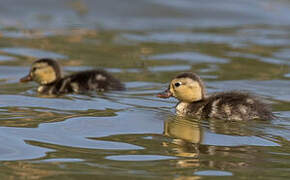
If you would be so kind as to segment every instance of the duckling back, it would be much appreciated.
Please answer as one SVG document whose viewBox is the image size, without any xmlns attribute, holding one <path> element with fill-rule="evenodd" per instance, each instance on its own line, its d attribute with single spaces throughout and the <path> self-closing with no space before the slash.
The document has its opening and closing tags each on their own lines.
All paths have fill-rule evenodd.
<svg viewBox="0 0 290 180">
<path fill-rule="evenodd" d="M 87 71 L 79 72 L 69 76 L 60 79 L 54 83 L 42 86 L 40 86 L 38 90 L 40 93 L 49 94 L 54 94 L 75 93 L 79 93 L 87 91 L 96 91 L 119 90 L 124 90 L 125 88 L 123 84 L 117 79 L 107 72 L 103 70 L 90 70 L 92 71 Z"/>
<path fill-rule="evenodd" d="M 186 114 L 196 115 L 202 118 L 227 119 L 225 120 L 246 120 L 257 119 L 268 120 L 274 117 L 269 107 L 257 98 L 246 93 L 236 92 L 225 92 L 223 93 L 219 93 L 209 97 L 201 101 L 192 103 L 188 105 L 187 109 L 189 110 Z"/>
</svg>

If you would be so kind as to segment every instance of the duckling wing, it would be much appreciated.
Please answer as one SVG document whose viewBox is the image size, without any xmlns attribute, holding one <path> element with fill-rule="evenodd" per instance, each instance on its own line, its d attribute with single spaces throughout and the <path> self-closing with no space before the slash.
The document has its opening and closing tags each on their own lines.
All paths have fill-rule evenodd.
<svg viewBox="0 0 290 180">
<path fill-rule="evenodd" d="M 116 90 L 123 90 L 124 88 L 123 84 L 117 79 L 107 72 L 103 70 L 93 70 L 91 71 L 85 71 L 74 74 L 65 78 L 64 81 L 66 85 L 63 87 L 69 91 L 75 92 L 79 92 L 91 90 L 97 91 Z"/>
<path fill-rule="evenodd" d="M 207 102 L 203 109 L 203 116 L 209 118 L 225 119 L 232 120 L 239 120 L 262 119 L 272 119 L 273 115 L 271 111 L 267 105 L 262 102 L 257 98 L 247 93 L 235 92 L 224 92 L 226 93 L 221 93 L 214 95 L 210 97 L 206 100 Z"/>
</svg>

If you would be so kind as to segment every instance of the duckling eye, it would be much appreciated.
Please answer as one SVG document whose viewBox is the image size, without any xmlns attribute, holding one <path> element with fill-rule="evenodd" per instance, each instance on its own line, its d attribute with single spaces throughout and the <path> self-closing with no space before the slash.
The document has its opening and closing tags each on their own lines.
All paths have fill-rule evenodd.
<svg viewBox="0 0 290 180">
<path fill-rule="evenodd" d="M 31 71 L 33 72 L 36 71 L 37 68 L 35 67 L 33 67 Z"/>
<path fill-rule="evenodd" d="M 179 87 L 181 84 L 182 83 L 178 82 L 174 84 L 176 86 L 174 87 Z"/>
</svg>

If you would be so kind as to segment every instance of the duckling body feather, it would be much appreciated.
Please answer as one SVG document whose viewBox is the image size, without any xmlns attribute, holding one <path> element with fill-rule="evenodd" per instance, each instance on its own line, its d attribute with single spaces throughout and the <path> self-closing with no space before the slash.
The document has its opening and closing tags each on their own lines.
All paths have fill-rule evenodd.
<svg viewBox="0 0 290 180">
<path fill-rule="evenodd" d="M 271 112 L 269 107 L 263 103 L 257 98 L 247 93 L 238 92 L 234 91 L 232 92 L 228 92 L 218 93 L 208 97 L 200 101 L 189 103 L 180 102 L 176 107 L 177 113 L 180 115 L 189 115 L 201 119 L 213 118 L 214 119 L 224 119 L 238 121 L 242 120 L 259 119 L 272 119 L 273 115 Z"/>
<path fill-rule="evenodd" d="M 38 91 L 39 93 L 48 94 L 56 94 L 75 93 L 79 93 L 89 91 L 97 91 L 102 92 L 100 91 L 115 90 L 124 90 L 124 86 L 123 85 L 120 81 L 116 79 L 104 70 L 92 70 L 90 71 L 85 71 L 76 73 L 72 75 L 67 76 L 58 80 L 55 82 L 45 85 L 41 85 L 39 89 L 38 87 Z"/>
</svg>

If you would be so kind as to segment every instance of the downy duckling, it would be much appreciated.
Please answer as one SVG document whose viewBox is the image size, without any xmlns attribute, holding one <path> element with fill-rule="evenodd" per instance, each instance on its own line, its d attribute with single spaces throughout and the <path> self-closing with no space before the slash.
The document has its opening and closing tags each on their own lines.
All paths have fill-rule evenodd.
<svg viewBox="0 0 290 180">
<path fill-rule="evenodd" d="M 112 76 L 112 75 L 105 71 L 100 69 L 96 70 L 92 70 L 79 72 L 68 76 L 62 77 L 61 69 L 59 64 L 53 59 L 44 58 L 35 61 L 32 65 L 30 71 L 28 75 L 20 79 L 20 82 L 24 82 L 33 81 L 37 82 L 40 85 L 37 90 L 40 94 L 57 95 L 67 93 L 79 93 L 89 91 L 95 91 L 118 90 L 124 90 L 124 85 L 117 79 Z"/>
<path fill-rule="evenodd" d="M 242 120 L 260 119 L 267 120 L 272 119 L 274 116 L 266 104 L 262 103 L 258 98 L 246 93 L 238 92 L 234 91 L 228 92 L 217 93 L 211 96 L 206 96 L 205 89 L 202 81 L 199 76 L 194 73 L 188 72 L 180 74 L 173 79 L 170 84 L 167 90 L 166 89 L 163 93 L 159 93 L 157 96 L 161 98 L 168 98 L 173 96 L 179 100 L 179 102 L 176 107 L 177 114 L 182 115 L 189 115 L 199 119 L 205 119 L 209 118 L 241 121 Z"/>
</svg>

